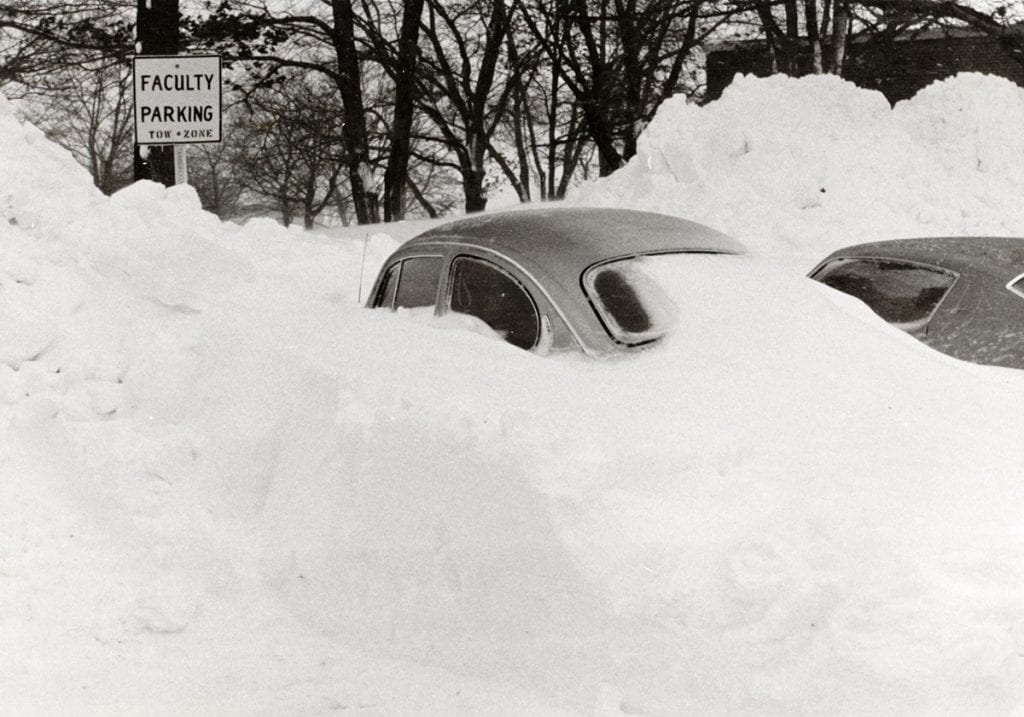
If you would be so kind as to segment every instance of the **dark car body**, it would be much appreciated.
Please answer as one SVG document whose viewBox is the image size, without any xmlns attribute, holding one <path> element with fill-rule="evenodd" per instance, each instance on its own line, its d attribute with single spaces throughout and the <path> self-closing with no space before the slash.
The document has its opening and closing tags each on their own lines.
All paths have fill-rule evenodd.
<svg viewBox="0 0 1024 717">
<path fill-rule="evenodd" d="M 1001 237 L 946 237 L 890 240 L 852 246 L 834 252 L 811 271 L 810 277 L 860 299 L 890 323 L 907 331 L 935 349 L 960 359 L 982 364 L 1024 368 L 1024 239 Z"/>
<path fill-rule="evenodd" d="M 433 228 L 404 243 L 383 265 L 366 304 L 372 308 L 403 308 L 432 307 L 436 316 L 454 313 L 476 316 L 512 344 L 528 350 L 579 350 L 591 355 L 604 355 L 649 344 L 660 336 L 629 282 L 629 272 L 616 270 L 631 258 L 660 254 L 710 253 L 741 254 L 744 248 L 733 239 L 703 225 L 670 216 L 631 210 L 577 207 L 514 211 L 480 215 Z M 600 300 L 609 297 L 610 312 Z"/>
</svg>

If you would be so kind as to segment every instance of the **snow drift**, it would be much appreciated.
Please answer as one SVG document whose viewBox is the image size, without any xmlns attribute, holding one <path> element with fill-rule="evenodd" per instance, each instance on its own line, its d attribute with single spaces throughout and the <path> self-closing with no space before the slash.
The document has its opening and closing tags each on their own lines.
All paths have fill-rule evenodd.
<svg viewBox="0 0 1024 717">
<path fill-rule="evenodd" d="M 0 101 L 0 632 L 3 709 L 18 713 L 313 714 L 353 708 L 377 714 L 1019 713 L 1024 705 L 1024 457 L 1021 373 L 954 362 L 885 326 L 859 304 L 756 256 L 692 257 L 651 266 L 681 310 L 673 338 L 658 349 L 621 362 L 533 356 L 490 338 L 361 309 L 356 302 L 364 253 L 370 274 L 407 227 L 330 239 L 256 222 L 238 228 L 201 212 L 192 190 L 140 183 L 107 200 L 92 189 L 84 172 Z M 877 96 L 832 79 L 742 81 L 720 102 L 701 109 L 671 102 L 645 133 L 641 155 L 625 170 L 581 192 L 581 200 L 676 212 L 726 229 L 791 266 L 855 234 L 998 226 L 988 201 L 1017 187 L 1019 139 L 991 152 L 1004 133 L 979 108 L 969 120 L 949 109 L 997 103 L 1004 122 L 1020 93 L 987 77 L 950 80 L 892 111 Z M 1001 216 L 1007 230 L 1019 226 L 1015 204 Z M 934 119 L 945 112 L 962 120 L 948 130 Z"/>
<path fill-rule="evenodd" d="M 1024 139 L 1017 130 L 1024 122 L 1024 90 L 1004 78 L 968 73 L 930 85 L 913 98 L 891 107 L 881 93 L 865 90 L 830 75 L 795 78 L 779 75 L 766 78 L 739 75 L 718 100 L 700 108 L 677 96 L 667 101 L 638 140 L 638 152 L 623 169 L 606 178 L 581 186 L 572 199 L 581 203 L 651 209 L 696 219 L 733 235 L 764 255 L 782 255 L 805 272 L 820 257 L 845 245 L 888 238 L 967 234 L 1024 236 L 1024 169 L 1019 161 L 1024 154 Z"/>
</svg>

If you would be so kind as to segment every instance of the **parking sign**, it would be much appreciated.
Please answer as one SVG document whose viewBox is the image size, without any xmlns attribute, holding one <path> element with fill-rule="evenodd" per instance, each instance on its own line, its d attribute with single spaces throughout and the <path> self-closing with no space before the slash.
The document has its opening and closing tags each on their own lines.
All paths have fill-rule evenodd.
<svg viewBox="0 0 1024 717">
<path fill-rule="evenodd" d="M 179 56 L 136 56 L 133 63 L 136 143 L 140 145 L 164 145 L 221 142 L 221 61 L 219 56 Z"/>
</svg>

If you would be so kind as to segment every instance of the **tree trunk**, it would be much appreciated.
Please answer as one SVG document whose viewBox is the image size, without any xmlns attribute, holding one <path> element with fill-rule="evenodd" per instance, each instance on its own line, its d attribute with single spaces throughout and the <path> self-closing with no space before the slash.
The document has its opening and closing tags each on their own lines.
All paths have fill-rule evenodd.
<svg viewBox="0 0 1024 717">
<path fill-rule="evenodd" d="M 787 73 L 796 76 L 799 72 L 799 50 L 795 44 L 800 41 L 799 13 L 796 0 L 784 0 L 784 5 L 786 21 L 786 44 L 785 49 L 787 68 Z M 805 0 L 805 2 L 814 2 L 817 0 Z"/>
<path fill-rule="evenodd" d="M 345 119 L 342 129 L 342 139 L 347 160 L 347 170 L 355 213 L 359 224 L 372 223 L 378 219 L 376 196 L 372 189 L 372 177 L 359 66 L 355 43 L 354 15 L 351 0 L 331 0 L 334 23 L 334 34 L 332 38 L 337 56 L 338 72 L 337 83 L 344 110 Z"/>
<path fill-rule="evenodd" d="M 341 222 L 342 226 L 347 227 L 350 225 L 349 208 L 347 199 L 342 193 L 338 187 L 335 187 L 332 197 L 334 201 L 335 209 Z"/>
<path fill-rule="evenodd" d="M 847 3 L 841 0 L 836 4 L 834 18 L 832 44 L 832 55 L 830 72 L 837 75 L 842 74 L 849 29 L 849 16 Z"/>
<path fill-rule="evenodd" d="M 408 185 L 413 195 L 427 213 L 431 219 L 436 219 L 438 216 L 438 212 L 424 195 L 416 184 L 415 184 L 410 177 L 408 180 Z"/>
<path fill-rule="evenodd" d="M 314 172 L 310 171 L 305 183 L 303 203 L 303 220 L 304 228 L 308 230 L 313 228 L 314 223 L 317 212 L 314 207 L 315 202 L 316 184 L 316 176 Z"/>
<path fill-rule="evenodd" d="M 465 197 L 465 209 L 466 213 L 482 212 L 486 209 L 487 201 L 486 193 L 483 187 L 483 176 L 470 170 L 466 170 L 463 174 L 463 185 Z"/>
<path fill-rule="evenodd" d="M 388 222 L 401 220 L 404 216 L 404 191 L 407 185 L 407 176 L 410 153 L 410 137 L 414 114 L 414 101 L 416 93 L 416 71 L 420 20 L 425 0 L 406 0 L 399 41 L 399 52 L 395 75 L 395 104 L 391 135 L 390 152 L 384 176 L 384 220 Z"/>
<path fill-rule="evenodd" d="M 812 54 L 813 70 L 814 74 L 820 74 L 824 73 L 823 57 L 821 37 L 819 31 L 817 7 L 817 0 L 805 0 L 805 21 L 807 36 L 811 46 Z"/>
<path fill-rule="evenodd" d="M 528 150 L 528 144 L 524 127 L 524 119 L 526 123 L 532 122 L 526 88 L 523 82 L 523 77 L 520 72 L 515 78 L 516 87 L 512 94 L 512 112 L 513 134 L 515 144 L 518 166 L 518 181 L 513 182 L 521 203 L 529 202 L 531 198 L 531 181 Z M 506 38 L 507 53 L 511 67 L 520 67 L 520 61 L 516 44 L 510 33 Z"/>
<path fill-rule="evenodd" d="M 471 131 L 467 140 L 468 152 L 461 163 L 462 167 L 463 184 L 465 192 L 465 209 L 467 213 L 479 212 L 486 209 L 487 199 L 484 183 L 486 174 L 484 168 L 484 160 L 486 149 L 486 141 L 481 130 Z"/>
<path fill-rule="evenodd" d="M 176 55 L 179 51 L 179 0 L 137 0 L 137 32 L 141 55 Z M 143 151 L 139 145 L 135 145 L 134 156 L 134 177 L 136 181 L 146 179 L 160 182 L 168 186 L 175 185 L 173 146 L 148 146 L 148 151 Z"/>
<path fill-rule="evenodd" d="M 516 185 L 517 196 L 522 204 L 532 200 L 530 163 L 523 123 L 523 115 L 526 115 L 529 122 L 529 110 L 524 99 L 525 93 L 521 86 L 515 93 L 515 105 L 513 109 L 513 124 L 518 166 L 518 181 Z"/>
</svg>

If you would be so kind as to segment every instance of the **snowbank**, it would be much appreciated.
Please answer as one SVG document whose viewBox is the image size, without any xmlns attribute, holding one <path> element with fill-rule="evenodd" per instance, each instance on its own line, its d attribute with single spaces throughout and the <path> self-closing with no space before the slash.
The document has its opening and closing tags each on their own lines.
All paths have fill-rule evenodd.
<svg viewBox="0 0 1024 717">
<path fill-rule="evenodd" d="M 1021 373 L 955 362 L 886 327 L 859 304 L 756 257 L 689 257 L 652 266 L 681 309 L 673 339 L 657 350 L 621 362 L 534 356 L 482 335 L 363 310 L 356 299 L 395 240 L 361 231 L 334 241 L 257 221 L 238 228 L 202 212 L 192 190 L 140 183 L 107 200 L 90 188 L 87 177 L 0 103 L 0 228 L 0 635 L 4 709 L 18 714 L 312 714 L 356 708 L 374 714 L 707 714 L 1020 713 L 1024 702 L 1024 457 Z M 961 191 L 980 174 L 1013 189 L 1019 166 L 986 149 L 980 171 L 960 142 L 979 144 L 994 131 L 983 118 L 946 130 L 921 118 L 941 115 L 941 102 L 999 101 L 1003 118 L 1016 95 L 967 76 L 892 112 L 874 95 L 831 80 L 741 82 L 717 109 L 670 105 L 645 134 L 642 157 L 583 198 L 681 212 L 729 230 L 796 267 L 795 256 L 871 226 L 892 233 L 958 213 L 986 220 L 981 194 Z M 949 168 L 920 193 L 914 183 L 871 188 L 879 169 L 861 150 L 885 144 L 908 179 L 944 143 Z M 896 141 L 916 121 L 924 150 Z"/>
<path fill-rule="evenodd" d="M 1024 124 L 1024 89 L 1000 77 L 967 73 L 931 85 L 914 97 L 891 108 L 881 93 L 863 90 L 834 76 L 736 78 L 719 99 L 701 108 L 680 97 L 667 100 L 638 141 L 638 151 L 625 168 L 602 180 L 581 186 L 571 199 L 578 203 L 653 209 L 697 220 L 736 236 L 762 255 L 781 255 L 796 268 L 807 272 L 819 258 L 844 245 L 887 238 L 968 234 L 1024 236 L 1024 141 L 1018 128 Z"/>
</svg>

